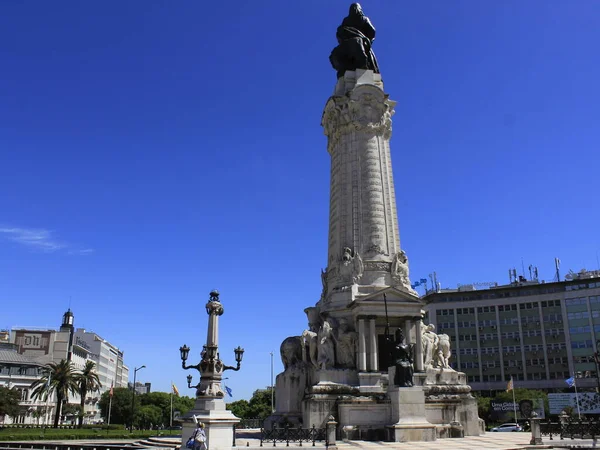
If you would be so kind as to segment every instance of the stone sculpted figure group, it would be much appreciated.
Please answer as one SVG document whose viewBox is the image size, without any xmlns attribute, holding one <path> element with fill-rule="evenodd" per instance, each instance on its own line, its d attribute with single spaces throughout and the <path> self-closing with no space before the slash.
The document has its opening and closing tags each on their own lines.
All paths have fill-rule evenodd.
<svg viewBox="0 0 600 450">
<path fill-rule="evenodd" d="M 338 323 L 331 317 L 321 317 L 317 306 L 304 309 L 309 319 L 309 328 L 303 332 L 301 336 L 295 336 L 285 339 L 281 345 L 280 351 L 284 369 L 307 365 L 319 370 L 340 369 L 355 369 L 358 335 L 346 318 L 341 318 Z M 424 368 L 434 368 L 451 369 L 449 362 L 451 351 L 450 337 L 446 334 L 436 334 L 434 324 L 422 326 L 421 338 Z M 400 385 L 405 386 L 410 385 L 408 380 L 412 380 L 413 355 L 414 351 L 409 344 L 405 344 L 401 331 L 397 331 L 393 352 L 394 363 L 397 367 L 397 377 L 406 380 Z"/>
<path fill-rule="evenodd" d="M 443 368 L 448 369 L 450 368 L 449 359 L 451 355 L 450 340 L 449 336 L 446 334 L 438 334 L 434 333 L 435 327 L 432 323 L 426 326 L 422 326 L 422 334 L 421 338 L 423 353 L 423 366 L 425 369 L 430 367 L 435 368 Z"/>
<path fill-rule="evenodd" d="M 280 349 L 284 369 L 308 365 L 320 370 L 327 370 L 336 368 L 343 369 L 354 369 L 356 365 L 357 333 L 352 328 L 347 319 L 341 318 L 338 323 L 332 318 L 326 317 L 321 319 L 317 306 L 304 309 L 309 321 L 309 328 L 303 331 L 302 335 L 290 337 L 284 340 Z"/>
</svg>

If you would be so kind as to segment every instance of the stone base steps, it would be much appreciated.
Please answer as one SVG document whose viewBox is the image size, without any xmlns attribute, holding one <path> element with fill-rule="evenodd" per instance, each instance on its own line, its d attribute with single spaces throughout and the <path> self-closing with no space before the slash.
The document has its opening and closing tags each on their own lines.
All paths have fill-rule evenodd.
<svg viewBox="0 0 600 450">
<path fill-rule="evenodd" d="M 131 447 L 138 448 L 149 448 L 155 450 L 170 450 L 175 449 L 180 447 L 181 443 L 181 438 L 161 437 L 151 437 L 144 440 L 137 441 L 131 444 Z"/>
</svg>

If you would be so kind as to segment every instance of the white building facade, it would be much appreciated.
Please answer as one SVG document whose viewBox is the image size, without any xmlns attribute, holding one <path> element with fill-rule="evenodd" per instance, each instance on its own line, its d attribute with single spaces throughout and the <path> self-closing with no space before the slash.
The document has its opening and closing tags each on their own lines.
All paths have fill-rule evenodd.
<svg viewBox="0 0 600 450">
<path fill-rule="evenodd" d="M 10 330 L 0 331 L 0 385 L 18 389 L 21 393 L 21 411 L 18 417 L 0 417 L 0 423 L 9 424 L 15 423 L 22 424 L 41 425 L 45 423 L 52 423 L 56 405 L 53 396 L 46 401 L 31 399 L 31 384 L 43 376 L 43 367 L 50 362 L 58 363 L 63 359 L 70 360 L 76 370 L 82 370 L 89 359 L 96 364 L 96 371 L 102 386 L 100 392 L 88 393 L 84 408 L 84 423 L 99 423 L 101 419 L 98 402 L 102 393 L 110 389 L 111 385 L 118 387 L 127 387 L 128 379 L 128 369 L 123 362 L 123 352 L 95 333 L 80 329 L 75 330 L 73 325 L 74 317 L 70 310 L 63 315 L 63 322 L 58 330 L 54 329 L 30 327 L 15 327 Z M 79 395 L 70 395 L 68 402 L 72 404 L 80 404 Z M 76 417 L 63 415 L 63 423 L 75 423 Z"/>
</svg>

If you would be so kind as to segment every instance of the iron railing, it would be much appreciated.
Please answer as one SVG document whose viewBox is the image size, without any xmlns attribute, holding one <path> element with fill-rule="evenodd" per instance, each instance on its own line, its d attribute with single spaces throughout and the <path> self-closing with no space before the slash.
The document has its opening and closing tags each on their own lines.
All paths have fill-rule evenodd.
<svg viewBox="0 0 600 450">
<path fill-rule="evenodd" d="M 325 446 L 328 447 L 328 438 L 326 428 L 316 428 L 313 424 L 313 428 L 294 428 L 287 425 L 285 427 L 281 428 L 272 427 L 270 430 L 261 428 L 260 443 L 261 448 L 264 443 L 273 443 L 274 448 L 278 442 L 285 443 L 288 448 L 290 443 L 297 443 L 301 447 L 303 442 L 311 443 L 314 448 L 316 441 L 325 441 Z"/>
<path fill-rule="evenodd" d="M 259 418 L 244 418 L 240 420 L 239 424 L 237 424 L 236 428 L 239 429 L 258 428 L 262 428 L 263 424 L 263 420 Z"/>
<path fill-rule="evenodd" d="M 540 422 L 540 430 L 542 437 L 548 436 L 551 441 L 556 437 L 562 440 L 566 438 L 569 439 L 595 439 L 600 437 L 600 420 L 594 420 L 569 418 L 565 420 L 557 422 L 552 422 L 549 420 L 546 422 Z"/>
</svg>

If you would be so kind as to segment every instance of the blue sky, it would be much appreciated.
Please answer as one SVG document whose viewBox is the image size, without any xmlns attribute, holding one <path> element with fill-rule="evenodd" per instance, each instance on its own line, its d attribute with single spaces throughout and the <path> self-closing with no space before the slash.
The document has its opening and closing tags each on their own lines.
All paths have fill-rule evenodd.
<svg viewBox="0 0 600 450">
<path fill-rule="evenodd" d="M 187 372 L 181 371 L 178 348 L 185 343 L 192 348 L 190 361 L 195 363 L 206 336 L 207 317 L 203 307 L 212 288 L 219 288 L 226 313 L 221 318 L 221 357 L 231 365 L 237 344 L 246 348 L 242 370 L 227 380 L 237 400 L 270 383 L 270 351 L 275 351 L 275 372 L 281 371 L 278 346 L 286 336 L 299 334 L 307 326 L 303 310 L 318 300 L 327 251 L 329 159 L 319 119 L 336 80 L 327 58 L 335 43 L 335 30 L 347 12 L 348 1 L 173 2 L 140 0 L 92 2 L 2 1 L 0 9 L 0 326 L 58 326 L 70 299 L 77 326 L 93 330 L 124 350 L 128 366 L 147 366 L 138 379 L 152 382 L 155 390 L 167 390 L 171 379 L 182 389 Z M 374 45 L 388 94 L 397 101 L 392 148 L 402 248 L 409 254 L 413 281 L 436 271 L 443 288 L 471 282 L 508 281 L 507 269 L 537 264 L 542 279 L 553 279 L 554 257 L 561 258 L 563 270 L 597 269 L 599 211 L 597 207 L 600 123 L 600 68 L 597 45 L 600 40 L 600 2 L 555 0 L 441 1 L 369 1 L 362 4 L 379 32 Z"/>
</svg>

